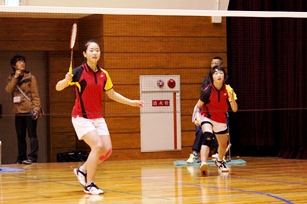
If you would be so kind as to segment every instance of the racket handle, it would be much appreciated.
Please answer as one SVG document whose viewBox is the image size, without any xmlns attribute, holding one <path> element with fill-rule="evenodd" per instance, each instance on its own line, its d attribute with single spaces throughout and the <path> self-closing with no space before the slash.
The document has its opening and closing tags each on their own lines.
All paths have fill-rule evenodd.
<svg viewBox="0 0 307 204">
<path fill-rule="evenodd" d="M 231 146 L 231 143 L 229 143 L 226 149 L 226 153 L 230 150 Z"/>
<path fill-rule="evenodd" d="M 72 74 L 72 66 L 70 66 L 69 69 L 69 73 Z"/>
</svg>

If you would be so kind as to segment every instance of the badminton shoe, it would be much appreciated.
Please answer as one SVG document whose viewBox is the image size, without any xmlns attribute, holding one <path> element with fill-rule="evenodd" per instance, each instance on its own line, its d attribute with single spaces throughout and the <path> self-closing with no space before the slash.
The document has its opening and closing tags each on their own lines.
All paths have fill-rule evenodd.
<svg viewBox="0 0 307 204">
<path fill-rule="evenodd" d="M 12 164 L 22 164 L 22 161 L 20 160 L 15 160 L 17 161 Z"/>
<path fill-rule="evenodd" d="M 193 163 L 199 163 L 198 156 L 193 154 L 190 154 L 190 156 L 188 160 L 185 161 L 190 164 Z"/>
<path fill-rule="evenodd" d="M 227 166 L 226 167 L 226 162 L 224 160 L 220 161 L 219 162 L 217 158 L 215 161 L 215 164 L 221 172 L 229 172 L 229 170 Z"/>
<path fill-rule="evenodd" d="M 208 172 L 208 164 L 206 162 L 202 162 L 200 168 L 201 173 L 203 174 L 207 174 Z"/>
<path fill-rule="evenodd" d="M 218 157 L 218 153 L 212 155 L 212 160 L 215 161 Z M 225 163 L 226 161 L 225 156 L 224 155 L 223 160 Z"/>
<path fill-rule="evenodd" d="M 103 194 L 104 192 L 103 190 L 96 186 L 96 184 L 92 182 L 93 183 L 91 183 L 84 188 L 84 192 L 88 194 L 96 195 Z"/>
<path fill-rule="evenodd" d="M 218 159 L 218 154 L 216 153 L 212 155 L 212 160 L 215 161 L 216 159 L 217 157 Z"/>
<path fill-rule="evenodd" d="M 86 178 L 87 174 L 83 172 L 78 168 L 76 168 L 73 170 L 80 184 L 84 187 L 86 187 Z"/>
<path fill-rule="evenodd" d="M 33 160 L 31 159 L 25 159 L 27 160 L 23 160 L 22 163 L 22 164 L 26 164 L 29 165 L 33 163 Z"/>
</svg>

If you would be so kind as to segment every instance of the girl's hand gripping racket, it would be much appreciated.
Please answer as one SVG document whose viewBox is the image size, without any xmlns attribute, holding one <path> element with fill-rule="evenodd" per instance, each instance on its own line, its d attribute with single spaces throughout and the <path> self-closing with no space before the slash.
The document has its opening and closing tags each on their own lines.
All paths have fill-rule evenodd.
<svg viewBox="0 0 307 204">
<path fill-rule="evenodd" d="M 77 33 L 77 25 L 75 22 L 72 27 L 71 36 L 70 45 L 71 55 L 70 62 L 69 73 L 72 74 L 72 70 L 73 54 L 73 49 L 75 44 Z M 81 90 L 81 88 L 79 83 L 77 82 L 70 82 L 69 85 L 76 85 L 78 88 L 80 92 Z"/>
</svg>

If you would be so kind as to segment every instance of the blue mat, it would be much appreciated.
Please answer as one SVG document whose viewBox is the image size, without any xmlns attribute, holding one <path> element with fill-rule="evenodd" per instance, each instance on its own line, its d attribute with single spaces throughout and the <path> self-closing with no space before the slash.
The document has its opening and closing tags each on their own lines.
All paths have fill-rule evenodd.
<svg viewBox="0 0 307 204">
<path fill-rule="evenodd" d="M 184 160 L 176 160 L 178 161 L 174 161 L 174 165 L 177 166 L 200 166 L 200 163 L 188 163 Z M 245 165 L 246 163 L 247 162 L 241 159 L 237 159 L 235 160 L 231 160 L 226 162 L 227 165 Z M 209 166 L 213 166 L 215 165 L 213 160 L 208 160 L 207 162 Z"/>
<path fill-rule="evenodd" d="M 26 170 L 24 169 L 13 168 L 7 167 L 0 167 L 0 173 L 13 172 L 23 172 Z"/>
</svg>

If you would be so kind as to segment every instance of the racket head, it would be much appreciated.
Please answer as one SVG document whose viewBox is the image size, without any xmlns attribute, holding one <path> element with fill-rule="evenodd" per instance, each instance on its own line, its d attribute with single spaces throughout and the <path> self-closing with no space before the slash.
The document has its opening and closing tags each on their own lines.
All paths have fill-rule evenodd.
<svg viewBox="0 0 307 204">
<path fill-rule="evenodd" d="M 74 49 L 73 48 L 75 44 L 77 33 L 77 23 L 74 23 L 72 27 L 71 35 L 70 48 L 70 49 Z"/>
</svg>

